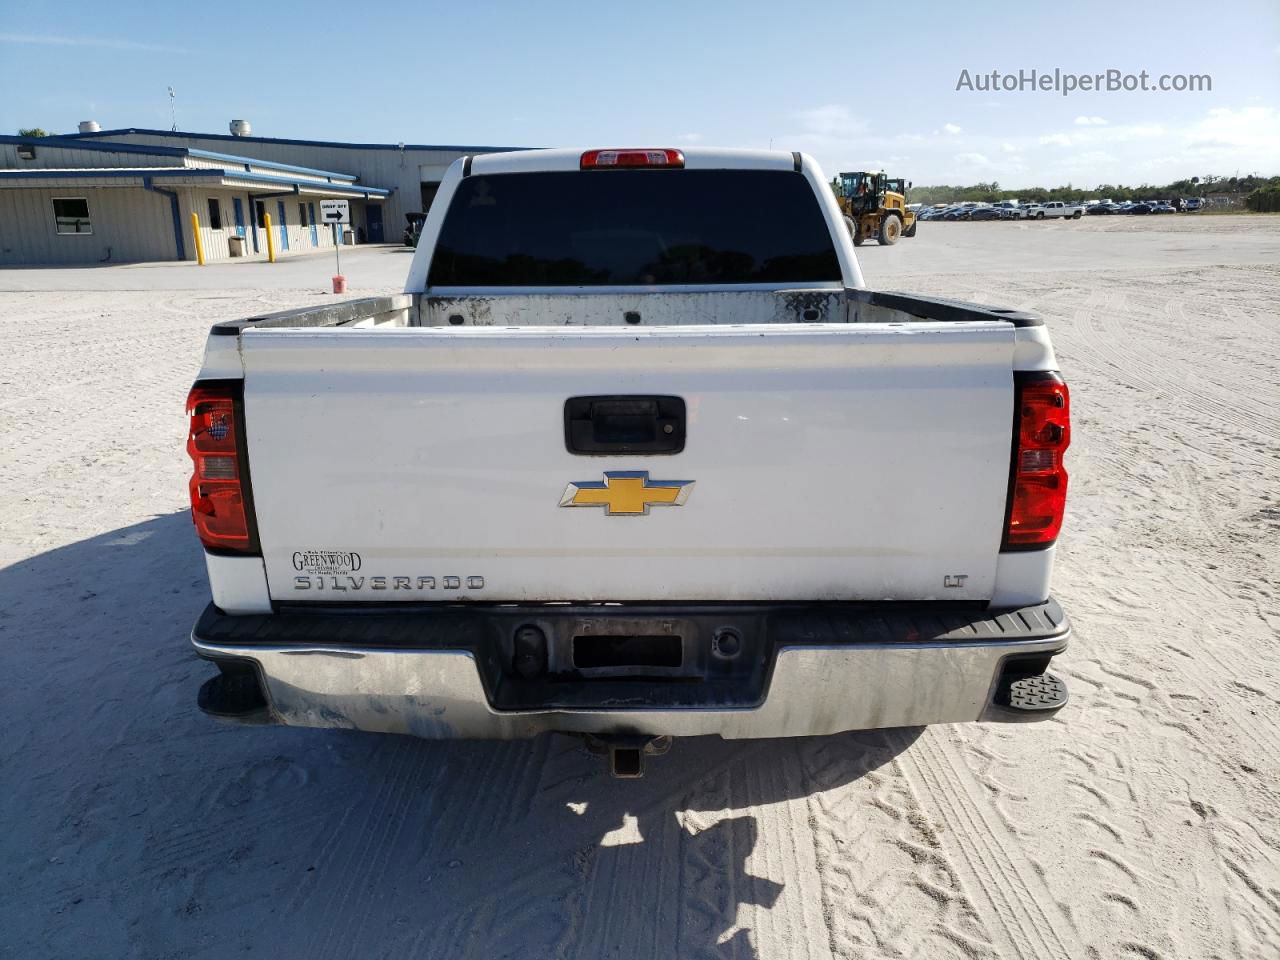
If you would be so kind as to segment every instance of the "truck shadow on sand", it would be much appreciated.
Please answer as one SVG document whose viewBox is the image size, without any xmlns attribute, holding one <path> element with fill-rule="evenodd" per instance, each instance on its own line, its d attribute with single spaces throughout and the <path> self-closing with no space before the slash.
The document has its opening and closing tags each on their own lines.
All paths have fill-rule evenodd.
<svg viewBox="0 0 1280 960">
<path fill-rule="evenodd" d="M 433 742 L 344 731 L 226 727 L 195 709 L 196 689 L 213 668 L 196 658 L 185 637 L 208 597 L 203 562 L 185 511 L 59 548 L 0 570 L 0 641 L 7 687 L 0 701 L 0 769 L 6 770 L 0 852 L 9 893 L 0 903 L 0 925 L 15 956 L 226 956 L 233 953 L 280 957 L 756 957 L 752 930 L 761 922 L 787 925 L 786 941 L 827 938 L 822 914 L 842 905 L 808 903 L 815 891 L 788 890 L 782 881 L 813 869 L 809 810 L 870 779 L 920 734 L 914 729 L 771 741 L 680 740 L 637 781 L 615 781 L 575 737 L 549 736 L 523 742 Z"/>
</svg>

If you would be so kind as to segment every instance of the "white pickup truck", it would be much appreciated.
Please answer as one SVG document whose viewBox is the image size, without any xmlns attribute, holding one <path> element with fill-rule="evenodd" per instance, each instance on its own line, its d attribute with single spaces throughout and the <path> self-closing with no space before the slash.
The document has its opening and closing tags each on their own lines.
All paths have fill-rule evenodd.
<svg viewBox="0 0 1280 960">
<path fill-rule="evenodd" d="M 1080 219 L 1084 212 L 1084 205 L 1065 202 L 1054 202 L 1034 203 L 1026 208 L 1025 218 L 1030 219 L 1062 218 L 1069 219 Z"/>
<path fill-rule="evenodd" d="M 394 732 L 432 738 L 523 738 L 549 731 L 583 734 L 611 754 L 615 774 L 633 775 L 676 734 L 758 739 L 955 721 L 1044 719 L 1066 703 L 1066 686 L 1045 668 L 1068 644 L 1070 625 L 1048 588 L 1065 501 L 1070 401 L 1043 323 L 1027 313 L 866 289 L 838 205 L 815 161 L 797 152 L 647 149 L 530 151 L 467 157 L 450 167 L 423 227 L 404 293 L 217 324 L 189 400 L 192 513 L 206 558 L 213 599 L 191 632 L 196 651 L 220 669 L 200 690 L 199 706 L 222 719 Z"/>
</svg>

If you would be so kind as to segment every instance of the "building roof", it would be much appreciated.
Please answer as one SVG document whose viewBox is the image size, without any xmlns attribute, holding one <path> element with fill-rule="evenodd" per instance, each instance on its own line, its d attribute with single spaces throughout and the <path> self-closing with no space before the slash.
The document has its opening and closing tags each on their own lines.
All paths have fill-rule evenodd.
<svg viewBox="0 0 1280 960">
<path fill-rule="evenodd" d="M 501 152 L 530 149 L 526 147 L 466 145 L 388 144 L 276 138 L 222 134 L 184 132 L 141 128 L 121 128 L 112 130 L 70 134 L 59 139 L 83 140 L 111 136 L 142 135 L 180 139 L 195 139 L 254 142 L 259 143 L 343 148 L 369 150 L 419 150 L 461 152 Z"/>
<path fill-rule="evenodd" d="M 184 185 L 220 186 L 279 195 L 289 193 L 297 195 L 330 196 L 382 200 L 390 194 L 389 190 L 360 185 L 345 181 L 336 182 L 256 173 L 230 168 L 196 168 L 181 166 L 161 167 L 95 168 L 54 168 L 0 169 L 0 190 L 10 186 L 81 187 L 101 183 L 106 186 L 150 186 L 157 181 L 169 186 Z"/>
<path fill-rule="evenodd" d="M 129 153 L 152 156 L 191 157 L 228 162 L 246 168 L 255 167 L 355 183 L 357 177 L 351 174 L 329 171 L 229 154 L 225 154 L 184 147 L 172 147 L 112 141 L 108 142 L 92 142 L 69 136 L 28 137 L 0 135 L 0 143 L 119 153 Z"/>
</svg>

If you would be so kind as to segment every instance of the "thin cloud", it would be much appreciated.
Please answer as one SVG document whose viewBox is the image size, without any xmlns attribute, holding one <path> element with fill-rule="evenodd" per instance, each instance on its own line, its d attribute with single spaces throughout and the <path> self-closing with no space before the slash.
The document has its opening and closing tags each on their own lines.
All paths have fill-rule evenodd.
<svg viewBox="0 0 1280 960">
<path fill-rule="evenodd" d="M 1086 126 L 1100 126 L 1105 125 L 1109 122 L 1102 117 L 1096 116 L 1077 116 L 1074 121 L 1075 125 Z"/>
<path fill-rule="evenodd" d="M 962 133 L 962 129 L 960 126 L 950 123 L 943 125 L 943 129 L 947 134 L 956 135 Z"/>
<path fill-rule="evenodd" d="M 1115 163 L 1117 158 L 1111 154 L 1104 151 L 1091 151 L 1068 158 L 1064 162 L 1067 167 L 1074 170 L 1080 170 L 1093 169 L 1103 165 Z"/>
<path fill-rule="evenodd" d="M 7 33 L 0 33 L 0 43 L 27 45 L 90 47 L 109 49 L 158 52 L 189 53 L 188 49 L 172 46 L 119 39 L 92 37 L 80 37 L 57 35 L 42 35 Z"/>
<path fill-rule="evenodd" d="M 866 122 L 854 116 L 847 106 L 840 104 L 829 104 L 801 111 L 796 116 L 808 134 L 823 137 L 838 137 L 860 132 L 866 129 Z"/>
</svg>

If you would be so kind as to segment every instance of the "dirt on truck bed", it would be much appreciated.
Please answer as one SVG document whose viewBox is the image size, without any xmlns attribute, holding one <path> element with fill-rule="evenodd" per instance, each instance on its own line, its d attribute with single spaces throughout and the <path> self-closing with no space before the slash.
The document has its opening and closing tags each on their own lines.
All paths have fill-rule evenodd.
<svg viewBox="0 0 1280 960">
<path fill-rule="evenodd" d="M 57 271 L 1 271 L 0 308 L 0 650 L 3 660 L 0 755 L 0 957 L 595 957 L 1266 958 L 1280 941 L 1280 402 L 1280 217 L 1160 217 L 1142 223 L 924 224 L 914 242 L 860 252 L 871 285 L 994 303 L 1044 314 L 1072 391 L 1071 494 L 1053 591 L 1071 611 L 1076 637 L 1057 662 L 1074 699 L 1054 721 L 1028 728 L 975 724 L 760 742 L 680 740 L 637 781 L 612 781 L 574 738 L 555 736 L 514 743 L 442 743 L 332 731 L 222 728 L 195 709 L 195 690 L 212 669 L 194 657 L 184 634 L 207 599 L 203 562 L 187 513 L 184 399 L 211 322 L 323 300 L 327 263 L 291 272 L 300 289 L 216 290 L 219 267 L 165 269 L 163 293 L 136 289 L 145 269 L 76 271 L 84 292 L 58 293 Z M 395 291 L 404 258 L 370 257 L 366 293 Z"/>
</svg>

